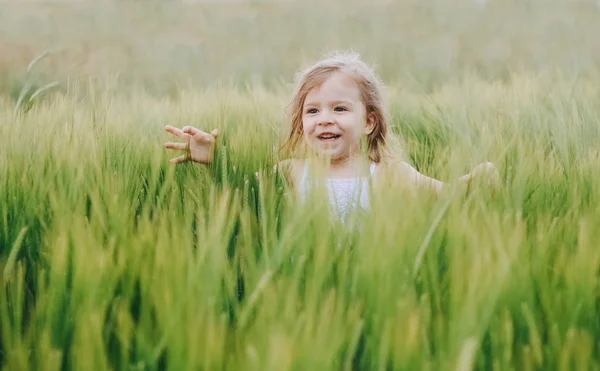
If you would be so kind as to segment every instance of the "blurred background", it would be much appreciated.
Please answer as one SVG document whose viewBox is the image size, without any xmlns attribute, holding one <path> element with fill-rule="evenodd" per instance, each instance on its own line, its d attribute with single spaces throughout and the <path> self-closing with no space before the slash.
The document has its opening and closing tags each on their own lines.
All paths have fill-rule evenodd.
<svg viewBox="0 0 600 371">
<path fill-rule="evenodd" d="M 440 85 L 474 73 L 486 79 L 508 79 L 512 72 L 540 72 L 560 69 L 561 73 L 582 77 L 596 74 L 600 65 L 600 0 L 499 0 L 311 1 L 274 0 L 264 1 L 232 1 L 5 1 L 0 4 L 0 95 L 18 96 L 28 63 L 47 50 L 51 54 L 35 67 L 35 74 L 46 80 L 84 79 L 109 76 L 121 89 L 143 86 L 149 91 L 161 94 L 176 94 L 181 86 L 205 87 L 220 83 L 259 83 L 267 85 L 292 82 L 295 71 L 330 50 L 351 49 L 360 52 L 365 60 L 374 64 L 386 84 L 398 84 L 417 92 L 430 92 Z"/>
</svg>

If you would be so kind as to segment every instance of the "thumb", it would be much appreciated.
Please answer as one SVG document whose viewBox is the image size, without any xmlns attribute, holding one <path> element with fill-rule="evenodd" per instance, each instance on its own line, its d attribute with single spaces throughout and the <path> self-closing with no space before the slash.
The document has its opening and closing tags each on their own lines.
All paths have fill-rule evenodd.
<svg viewBox="0 0 600 371">
<path fill-rule="evenodd" d="M 212 136 L 216 138 L 218 135 L 219 131 L 218 129 L 214 129 L 211 133 Z"/>
</svg>

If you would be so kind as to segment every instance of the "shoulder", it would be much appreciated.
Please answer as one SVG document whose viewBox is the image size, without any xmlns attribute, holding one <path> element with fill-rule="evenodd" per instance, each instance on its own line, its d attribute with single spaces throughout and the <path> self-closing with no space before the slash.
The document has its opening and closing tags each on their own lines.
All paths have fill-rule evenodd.
<svg viewBox="0 0 600 371">
<path fill-rule="evenodd" d="M 375 169 L 374 174 L 375 178 L 391 178 L 397 180 L 408 180 L 414 177 L 419 174 L 417 170 L 412 166 L 404 161 L 399 161 L 395 162 L 384 162 L 378 163 Z"/>
<path fill-rule="evenodd" d="M 302 175 L 304 165 L 305 161 L 301 159 L 287 159 L 280 161 L 276 166 L 275 164 L 274 170 L 282 172 L 286 179 L 293 184 L 297 184 Z"/>
<path fill-rule="evenodd" d="M 304 160 L 296 159 L 287 159 L 280 161 L 276 166 L 275 164 L 275 169 L 280 171 L 295 172 L 296 172 L 304 166 Z"/>
<path fill-rule="evenodd" d="M 403 161 L 402 161 L 398 163 L 397 162 L 395 171 L 396 170 L 400 176 L 410 177 L 414 177 L 420 174 L 415 168 L 408 163 Z"/>
</svg>

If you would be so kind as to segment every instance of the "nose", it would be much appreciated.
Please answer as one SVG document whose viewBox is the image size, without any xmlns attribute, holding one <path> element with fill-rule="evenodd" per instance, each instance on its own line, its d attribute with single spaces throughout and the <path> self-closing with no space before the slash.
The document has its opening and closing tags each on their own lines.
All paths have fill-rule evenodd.
<svg viewBox="0 0 600 371">
<path fill-rule="evenodd" d="M 318 118 L 317 124 L 320 126 L 329 125 L 334 123 L 335 121 L 332 114 L 328 111 L 322 111 Z"/>
</svg>

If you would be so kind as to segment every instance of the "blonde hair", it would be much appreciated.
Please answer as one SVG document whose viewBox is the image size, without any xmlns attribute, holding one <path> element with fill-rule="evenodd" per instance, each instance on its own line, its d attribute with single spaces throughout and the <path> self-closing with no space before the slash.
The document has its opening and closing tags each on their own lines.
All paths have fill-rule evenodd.
<svg viewBox="0 0 600 371">
<path fill-rule="evenodd" d="M 388 130 L 388 115 L 383 101 L 381 83 L 375 74 L 372 68 L 362 61 L 357 53 L 334 53 L 299 72 L 296 76 L 295 86 L 291 101 L 288 107 L 290 116 L 291 126 L 290 131 L 282 149 L 292 152 L 296 151 L 303 137 L 303 128 L 302 119 L 303 107 L 306 97 L 310 91 L 325 82 L 333 73 L 340 72 L 352 78 L 359 88 L 362 103 L 365 105 L 367 116 L 373 114 L 375 118 L 375 124 L 373 129 L 367 137 L 367 152 L 370 160 L 377 163 L 387 160 L 391 155 L 387 142 Z"/>
</svg>

